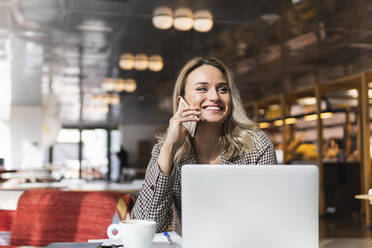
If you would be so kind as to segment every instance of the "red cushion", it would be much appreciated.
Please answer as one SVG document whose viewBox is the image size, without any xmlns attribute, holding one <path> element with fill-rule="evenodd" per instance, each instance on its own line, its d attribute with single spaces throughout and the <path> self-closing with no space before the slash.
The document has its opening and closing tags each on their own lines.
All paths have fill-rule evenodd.
<svg viewBox="0 0 372 248">
<path fill-rule="evenodd" d="M 107 238 L 106 233 L 106 228 L 111 224 L 116 211 L 119 199 L 122 198 L 127 206 L 131 206 L 131 198 L 128 194 L 108 192 L 77 192 L 53 190 L 31 190 L 23 193 L 18 202 L 17 212 L 12 227 L 10 244 L 16 246 L 22 245 L 37 246 L 44 246 L 52 242 L 85 242 L 89 239 L 96 239 Z"/>
<path fill-rule="evenodd" d="M 0 231 L 10 231 L 11 229 L 12 224 L 16 211 L 12 210 L 0 210 Z"/>
</svg>

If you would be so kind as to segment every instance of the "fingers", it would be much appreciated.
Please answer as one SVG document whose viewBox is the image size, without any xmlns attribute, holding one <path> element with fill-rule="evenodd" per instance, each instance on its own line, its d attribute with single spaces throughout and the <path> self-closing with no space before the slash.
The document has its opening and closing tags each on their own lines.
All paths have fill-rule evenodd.
<svg viewBox="0 0 372 248">
<path fill-rule="evenodd" d="M 199 108 L 194 106 L 185 106 L 180 104 L 176 114 L 183 113 L 181 112 L 192 110 L 196 111 L 194 110 L 199 110 Z"/>
<path fill-rule="evenodd" d="M 192 115 L 185 117 L 181 117 L 180 120 L 182 122 L 194 121 L 196 122 L 200 121 L 200 118 L 198 116 L 194 115 Z"/>
<path fill-rule="evenodd" d="M 200 118 L 201 112 L 198 107 L 190 106 L 184 106 L 183 108 L 179 109 L 178 110 L 176 114 L 171 118 L 170 123 L 178 123 L 175 125 L 179 125 L 183 122 L 193 121 L 198 122 L 200 121 Z"/>
<path fill-rule="evenodd" d="M 198 116 L 199 117 L 201 113 L 201 112 L 197 110 L 187 110 L 182 112 L 181 113 L 181 117 L 196 116 Z"/>
<path fill-rule="evenodd" d="M 201 112 L 196 108 L 194 107 L 195 108 L 188 109 L 184 109 L 180 114 L 180 118 L 181 122 L 194 121 L 199 121 L 200 119 Z"/>
</svg>

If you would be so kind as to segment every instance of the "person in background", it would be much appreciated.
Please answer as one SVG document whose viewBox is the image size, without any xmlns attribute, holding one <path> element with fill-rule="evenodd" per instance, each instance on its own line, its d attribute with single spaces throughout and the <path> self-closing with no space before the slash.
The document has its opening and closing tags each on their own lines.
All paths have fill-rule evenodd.
<svg viewBox="0 0 372 248">
<path fill-rule="evenodd" d="M 340 149 L 338 144 L 335 139 L 336 138 L 331 138 L 328 142 L 326 149 L 325 158 L 325 159 L 329 159 L 334 158 L 335 160 L 340 152 Z"/>
<path fill-rule="evenodd" d="M 146 173 L 145 182 L 140 190 L 139 196 L 131 213 L 133 219 L 144 219 L 157 221 L 157 232 L 163 232 L 168 229 L 173 218 L 173 229 L 182 236 L 181 195 L 181 167 L 186 164 L 277 164 L 274 147 L 270 139 L 263 131 L 258 129 L 256 124 L 247 117 L 238 91 L 227 68 L 221 61 L 211 58 L 198 58 L 191 59 L 183 68 L 176 81 L 173 94 L 173 113 L 166 133 L 153 148 L 151 158 Z M 181 124 L 189 121 L 198 123 L 195 136 L 191 137 Z M 178 106 L 182 96 L 189 106 Z"/>
<path fill-rule="evenodd" d="M 122 147 L 124 146 L 120 146 L 120 149 L 118 153 L 117 152 L 117 156 L 120 162 L 119 176 L 118 181 L 121 181 L 125 179 L 124 174 L 125 167 L 126 168 L 128 168 L 128 155 L 127 151 Z"/>
</svg>

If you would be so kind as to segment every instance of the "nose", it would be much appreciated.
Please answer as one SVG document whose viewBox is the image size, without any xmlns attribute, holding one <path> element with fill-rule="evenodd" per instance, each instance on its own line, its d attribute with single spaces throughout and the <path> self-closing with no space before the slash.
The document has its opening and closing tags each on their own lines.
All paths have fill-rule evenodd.
<svg viewBox="0 0 372 248">
<path fill-rule="evenodd" d="M 219 99 L 219 95 L 218 94 L 217 89 L 212 87 L 208 92 L 208 93 L 207 97 L 209 101 L 210 100 L 214 101 L 213 100 L 215 101 Z"/>
</svg>

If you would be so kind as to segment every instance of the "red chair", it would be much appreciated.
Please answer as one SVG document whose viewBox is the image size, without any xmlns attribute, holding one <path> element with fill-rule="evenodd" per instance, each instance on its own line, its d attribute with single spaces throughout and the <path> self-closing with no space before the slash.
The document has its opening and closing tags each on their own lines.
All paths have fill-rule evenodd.
<svg viewBox="0 0 372 248">
<path fill-rule="evenodd" d="M 107 238 L 106 233 L 106 228 L 112 223 L 114 219 L 125 219 L 129 214 L 129 210 L 133 205 L 132 197 L 128 194 L 109 192 L 80 192 L 53 190 L 31 190 L 26 192 L 19 198 L 16 214 L 12 224 L 10 242 L 10 246 L 45 246 L 52 242 L 87 242 L 88 239 L 100 239 Z"/>
</svg>

